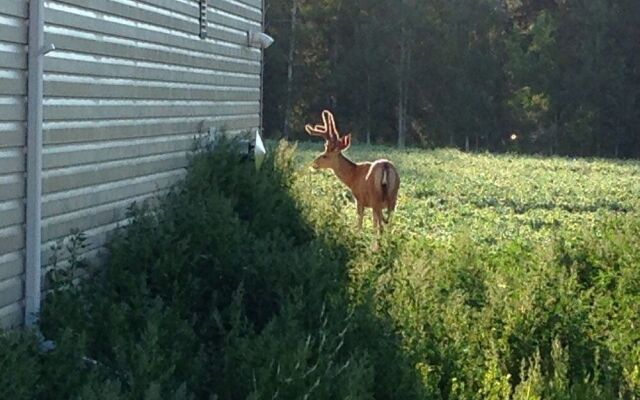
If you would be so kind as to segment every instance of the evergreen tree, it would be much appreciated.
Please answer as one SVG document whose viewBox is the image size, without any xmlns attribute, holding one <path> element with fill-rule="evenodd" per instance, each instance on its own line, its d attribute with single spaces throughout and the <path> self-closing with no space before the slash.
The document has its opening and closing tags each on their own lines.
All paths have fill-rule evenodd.
<svg viewBox="0 0 640 400">
<path fill-rule="evenodd" d="M 304 138 L 302 126 L 323 108 L 331 108 L 338 117 L 343 130 L 353 132 L 355 140 L 364 143 L 380 142 L 426 146 L 452 146 L 467 150 L 520 151 L 533 153 L 630 157 L 640 155 L 640 139 L 636 133 L 640 117 L 637 105 L 640 94 L 640 3 L 633 0 L 420 0 L 294 0 L 271 0 L 267 0 L 267 29 L 276 39 L 276 45 L 266 51 L 265 86 L 265 126 L 268 135 L 286 135 L 293 139 Z"/>
</svg>

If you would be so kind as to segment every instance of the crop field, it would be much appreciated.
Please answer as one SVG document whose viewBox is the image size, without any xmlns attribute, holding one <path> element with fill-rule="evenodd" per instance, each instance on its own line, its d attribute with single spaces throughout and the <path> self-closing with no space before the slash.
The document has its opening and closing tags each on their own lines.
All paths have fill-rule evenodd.
<svg viewBox="0 0 640 400">
<path fill-rule="evenodd" d="M 401 338 L 401 347 L 416 369 L 426 398 L 564 398 L 637 398 L 640 394 L 640 163 L 634 162 L 557 158 L 522 157 L 515 155 L 469 154 L 453 150 L 399 151 L 389 148 L 353 148 L 347 153 L 355 162 L 383 157 L 393 160 L 401 175 L 399 206 L 391 229 L 384 236 L 381 254 L 370 253 L 369 244 L 374 236 L 370 222 L 361 234 L 355 231 L 356 211 L 348 191 L 331 172 L 313 172 L 307 166 L 322 144 L 301 144 L 298 190 L 318 224 L 337 218 L 344 226 L 343 235 L 354 235 L 358 250 L 348 266 L 355 299 L 368 290 L 373 292 L 376 311 L 390 320 Z"/>
<path fill-rule="evenodd" d="M 423 151 L 419 150 L 398 151 L 392 148 L 356 148 L 349 150 L 349 155 L 355 162 L 384 158 L 390 158 L 399 169 L 402 182 L 393 234 L 402 236 L 408 239 L 429 242 L 429 246 L 451 245 L 454 237 L 467 234 L 474 244 L 486 250 L 494 249 L 514 240 L 529 246 L 546 244 L 561 234 L 596 231 L 611 219 L 637 218 L 640 210 L 640 162 L 607 161 L 580 159 L 523 157 L 515 155 L 468 154 L 454 150 Z M 335 203 L 347 205 L 349 200 L 348 190 L 330 172 L 316 173 L 300 168 L 302 189 L 319 196 L 317 201 L 331 203 L 331 195 Z M 299 145 L 301 166 L 305 166 L 322 148 L 321 143 Z M 355 206 L 351 205 L 341 212 L 342 217 L 355 221 Z"/>
</svg>

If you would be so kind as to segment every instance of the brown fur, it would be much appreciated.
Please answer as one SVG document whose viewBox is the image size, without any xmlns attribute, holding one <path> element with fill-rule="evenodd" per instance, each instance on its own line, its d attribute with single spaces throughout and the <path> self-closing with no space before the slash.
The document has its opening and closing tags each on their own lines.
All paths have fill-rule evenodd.
<svg viewBox="0 0 640 400">
<path fill-rule="evenodd" d="M 384 159 L 368 162 L 354 163 L 341 153 L 350 146 L 351 134 L 340 137 L 335 126 L 335 122 L 331 113 L 327 111 L 322 111 L 324 125 L 305 126 L 308 134 L 325 137 L 325 151 L 314 160 L 313 168 L 327 168 L 332 170 L 335 174 L 351 191 L 356 200 L 358 217 L 358 228 L 361 229 L 365 208 L 372 208 L 374 226 L 382 233 L 384 224 L 389 223 L 392 214 L 396 207 L 400 180 L 397 170 L 391 161 Z M 383 214 L 383 209 L 387 208 L 387 218 Z"/>
</svg>

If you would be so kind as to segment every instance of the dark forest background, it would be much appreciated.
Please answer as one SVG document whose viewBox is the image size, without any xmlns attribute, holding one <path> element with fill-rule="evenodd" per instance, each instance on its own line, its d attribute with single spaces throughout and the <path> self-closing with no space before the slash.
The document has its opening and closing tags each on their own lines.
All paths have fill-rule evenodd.
<svg viewBox="0 0 640 400">
<path fill-rule="evenodd" d="M 353 132 L 355 142 L 433 147 L 450 146 L 470 150 L 510 151 L 581 156 L 636 157 L 640 154 L 640 109 L 640 0 L 267 0 L 266 31 L 277 40 L 265 53 L 265 77 L 264 120 L 267 137 L 304 138 L 303 124 L 317 121 L 321 109 L 329 108 L 335 112 L 340 131 Z"/>
</svg>

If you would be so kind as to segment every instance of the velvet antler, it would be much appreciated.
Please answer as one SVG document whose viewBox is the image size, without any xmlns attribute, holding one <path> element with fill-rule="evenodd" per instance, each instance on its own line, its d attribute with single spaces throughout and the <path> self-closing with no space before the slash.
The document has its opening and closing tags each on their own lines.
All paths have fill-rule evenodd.
<svg viewBox="0 0 640 400">
<path fill-rule="evenodd" d="M 332 113 L 327 110 L 322 111 L 322 116 L 323 124 L 317 124 L 313 126 L 310 124 L 305 125 L 305 131 L 310 135 L 323 137 L 327 142 L 334 142 L 339 139 L 337 131 L 335 127 L 335 121 Z"/>
</svg>

